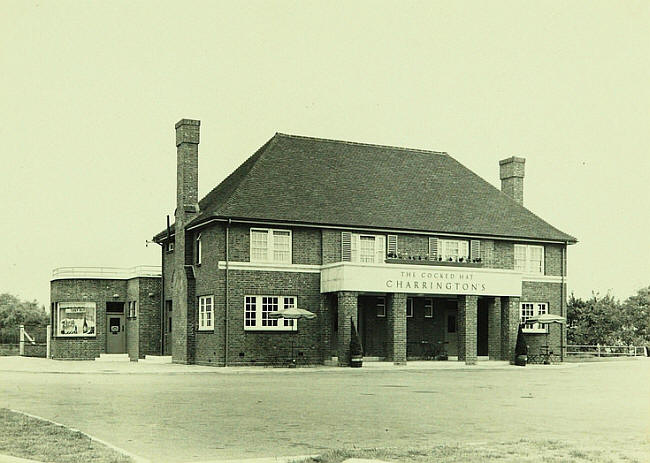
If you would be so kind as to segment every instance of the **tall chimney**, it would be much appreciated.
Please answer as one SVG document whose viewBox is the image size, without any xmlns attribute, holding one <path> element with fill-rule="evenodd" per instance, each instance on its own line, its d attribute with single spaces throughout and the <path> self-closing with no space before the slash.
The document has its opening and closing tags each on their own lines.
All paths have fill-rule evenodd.
<svg viewBox="0 0 650 463">
<path fill-rule="evenodd" d="M 177 159 L 177 210 L 176 215 L 178 216 L 179 212 L 186 213 L 194 213 L 198 212 L 198 147 L 200 135 L 200 121 L 196 120 L 182 119 L 175 125 L 176 133 Z"/>
<path fill-rule="evenodd" d="M 501 191 L 509 196 L 523 206 L 523 186 L 525 159 L 520 157 L 513 156 L 509 158 L 499 161 L 500 169 Z"/>
<path fill-rule="evenodd" d="M 192 266 L 191 246 L 186 245 L 187 240 L 185 230 L 186 225 L 194 218 L 199 211 L 198 200 L 198 152 L 200 121 L 196 120 L 183 119 L 175 124 L 177 155 L 177 202 L 174 231 L 175 237 L 174 260 L 172 282 L 172 297 L 173 301 L 172 322 L 176 328 L 172 332 L 172 358 L 175 363 L 193 363 L 195 331 L 194 327 L 196 316 L 194 292 L 194 276 Z"/>
</svg>

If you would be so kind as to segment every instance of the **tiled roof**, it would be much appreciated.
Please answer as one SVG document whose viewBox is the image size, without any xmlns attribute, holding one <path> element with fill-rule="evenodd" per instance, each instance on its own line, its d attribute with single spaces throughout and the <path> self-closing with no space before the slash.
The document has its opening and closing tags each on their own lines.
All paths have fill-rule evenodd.
<svg viewBox="0 0 650 463">
<path fill-rule="evenodd" d="M 215 217 L 387 229 L 575 242 L 575 238 L 558 230 L 519 204 L 445 153 L 288 135 L 278 133 L 228 177 L 200 201 L 200 213 L 188 226 L 192 226 Z"/>
</svg>

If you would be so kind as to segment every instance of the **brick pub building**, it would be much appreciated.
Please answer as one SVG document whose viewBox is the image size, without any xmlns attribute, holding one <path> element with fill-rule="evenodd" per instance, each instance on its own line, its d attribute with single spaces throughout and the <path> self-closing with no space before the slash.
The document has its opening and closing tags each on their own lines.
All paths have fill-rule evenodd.
<svg viewBox="0 0 650 463">
<path fill-rule="evenodd" d="M 577 241 L 523 207 L 524 158 L 513 157 L 500 161 L 501 191 L 495 188 L 446 153 L 277 134 L 202 199 L 198 199 L 198 169 L 199 121 L 183 119 L 176 124 L 177 168 L 177 198 L 174 222 L 153 238 L 162 249 L 162 275 L 152 320 L 139 336 L 159 340 L 156 353 L 172 356 L 174 362 L 215 366 L 273 364 L 294 355 L 306 363 L 348 365 L 352 320 L 358 329 L 366 358 L 378 358 L 401 364 L 410 359 L 427 358 L 444 348 L 452 359 L 472 364 L 481 359 L 512 360 L 518 325 L 523 322 L 527 343 L 533 351 L 548 343 L 549 349 L 562 356 L 567 336 L 562 326 L 552 324 L 550 331 L 525 319 L 544 312 L 566 316 L 566 248 Z M 295 321 L 270 318 L 269 313 L 294 306 L 316 313 L 316 319 Z"/>
<path fill-rule="evenodd" d="M 348 364 L 352 319 L 358 328 L 366 357 L 377 357 L 398 363 L 424 356 L 431 347 L 443 344 L 450 355 L 471 365 L 479 358 L 511 360 L 519 321 L 539 312 L 565 315 L 566 283 L 566 247 L 577 240 L 553 227 L 523 207 L 524 158 L 511 157 L 500 162 L 501 192 L 445 153 L 277 134 L 199 202 L 198 195 L 198 152 L 200 121 L 183 119 L 176 124 L 177 166 L 177 203 L 174 226 L 153 238 L 163 246 L 164 350 L 175 362 L 211 365 L 264 364 L 289 355 L 291 344 L 307 362 Z M 268 313 L 294 306 L 317 313 L 317 319 L 294 322 L 269 318 Z M 546 342 L 546 328 L 526 323 L 527 342 L 534 350 Z M 554 325 L 548 337 L 550 348 L 558 354 L 566 343 L 562 327 Z"/>
</svg>

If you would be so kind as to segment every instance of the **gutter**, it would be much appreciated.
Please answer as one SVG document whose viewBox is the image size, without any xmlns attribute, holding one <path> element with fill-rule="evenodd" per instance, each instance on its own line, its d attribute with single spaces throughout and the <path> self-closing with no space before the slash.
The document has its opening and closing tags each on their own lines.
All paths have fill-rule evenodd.
<svg viewBox="0 0 650 463">
<path fill-rule="evenodd" d="M 404 229 L 378 228 L 363 226 L 356 226 L 329 224 L 320 224 L 304 222 L 261 219 L 238 218 L 212 217 L 187 227 L 187 231 L 199 228 L 214 222 L 220 222 L 258 224 L 262 224 L 311 228 L 343 230 L 384 232 L 389 233 L 399 233 L 425 235 L 433 235 L 449 237 L 460 237 L 474 239 L 493 239 L 509 241 L 542 243 L 566 244 L 574 244 L 578 242 L 564 239 L 553 240 L 549 239 L 522 237 L 511 237 L 498 235 L 480 234 L 470 234 Z"/>
</svg>

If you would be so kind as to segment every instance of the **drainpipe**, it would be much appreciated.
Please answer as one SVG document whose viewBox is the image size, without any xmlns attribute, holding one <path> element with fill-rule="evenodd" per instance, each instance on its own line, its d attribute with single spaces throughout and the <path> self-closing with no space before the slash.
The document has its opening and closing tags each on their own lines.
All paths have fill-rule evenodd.
<svg viewBox="0 0 650 463">
<path fill-rule="evenodd" d="M 565 305 L 566 303 L 564 295 L 564 281 L 565 272 L 564 267 L 566 263 L 566 250 L 570 243 L 566 242 L 564 244 L 564 248 L 562 248 L 562 257 L 561 261 L 560 274 L 562 277 L 560 285 L 560 315 L 566 319 L 565 310 Z M 564 325 L 560 322 L 560 361 L 564 363 Z"/>
<path fill-rule="evenodd" d="M 226 225 L 225 242 L 225 257 L 226 261 L 225 278 L 225 290 L 224 305 L 225 309 L 224 338 L 224 366 L 228 367 L 228 332 L 229 310 L 229 301 L 228 297 L 229 293 L 229 229 L 231 225 L 231 219 L 229 218 Z"/>
</svg>

